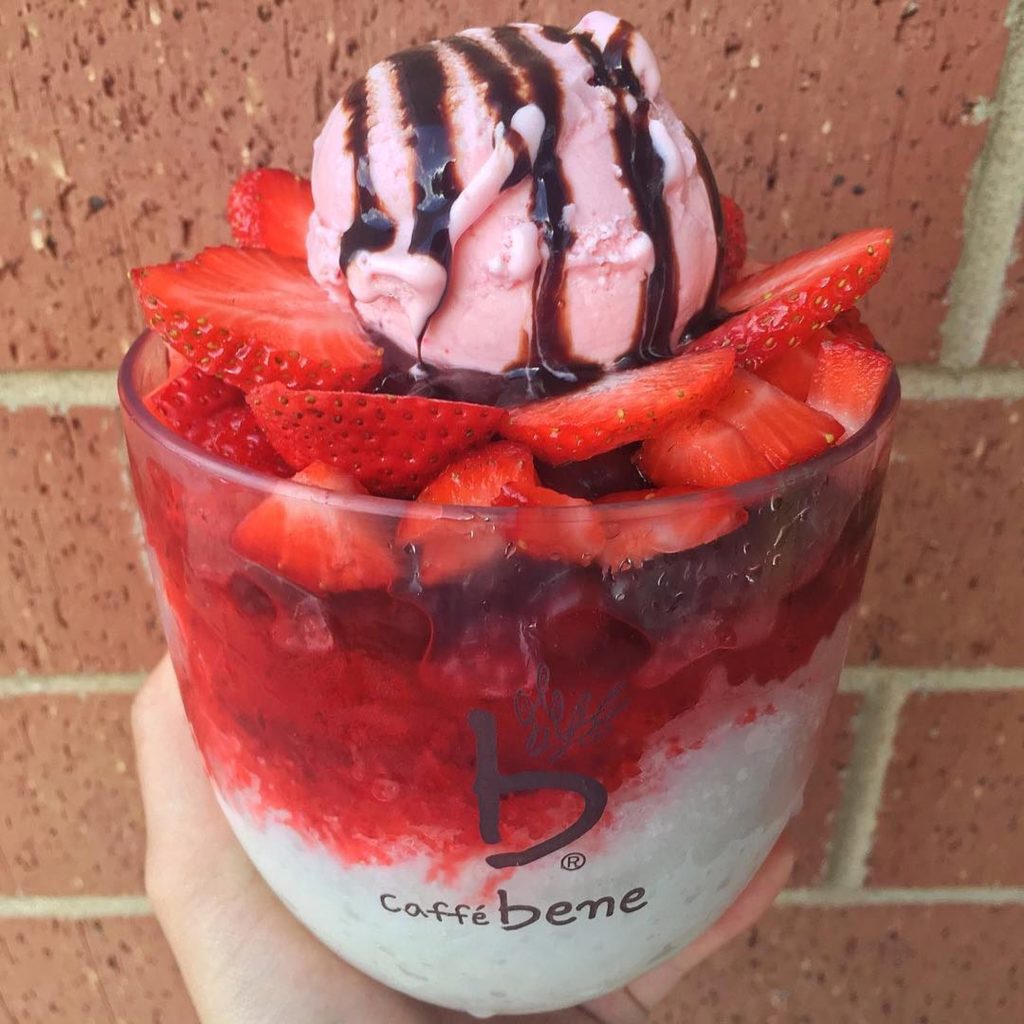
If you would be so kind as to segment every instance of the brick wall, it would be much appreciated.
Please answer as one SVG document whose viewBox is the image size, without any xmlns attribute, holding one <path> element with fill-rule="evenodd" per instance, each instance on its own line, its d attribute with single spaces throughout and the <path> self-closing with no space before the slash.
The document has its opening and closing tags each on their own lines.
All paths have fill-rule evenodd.
<svg viewBox="0 0 1024 1024">
<path fill-rule="evenodd" d="M 901 361 L 906 398 L 870 581 L 828 741 L 797 830 L 802 852 L 792 890 L 752 933 L 693 974 L 658 1018 L 670 1022 L 915 1021 L 997 1023 L 1024 1020 L 1024 631 L 1021 627 L 1024 466 L 1024 267 L 1016 254 L 1024 165 L 1024 19 L 1012 0 L 839 0 L 825 5 L 713 0 L 638 0 L 631 10 L 663 58 L 669 95 L 707 141 L 724 187 L 747 207 L 753 241 L 767 257 L 826 239 L 832 232 L 878 221 L 895 223 L 899 246 L 888 281 L 870 298 L 873 323 Z M 192 1012 L 141 893 L 142 826 L 127 721 L 132 689 L 161 646 L 124 470 L 113 388 L 113 370 L 138 327 L 124 269 L 225 239 L 220 212 L 227 185 L 243 167 L 268 162 L 306 169 L 314 128 L 355 71 L 400 45 L 475 23 L 526 17 L 570 24 L 588 4 L 353 1 L 11 0 L 0 7 L 2 166 L 0 197 L 0 418 L 4 577 L 0 594 L 0 1018 L 20 1024 L 188 1024 Z"/>
</svg>

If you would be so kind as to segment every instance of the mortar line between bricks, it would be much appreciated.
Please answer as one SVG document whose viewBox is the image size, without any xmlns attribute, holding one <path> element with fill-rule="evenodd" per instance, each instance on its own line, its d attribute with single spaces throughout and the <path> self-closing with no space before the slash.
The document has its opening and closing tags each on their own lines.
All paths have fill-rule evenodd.
<svg viewBox="0 0 1024 1024">
<path fill-rule="evenodd" d="M 832 885 L 818 887 L 786 889 L 778 896 L 777 905 L 788 907 L 816 907 L 821 908 L 890 905 L 934 905 L 938 904 L 1011 905 L 1024 904 L 1024 886 L 1009 887 L 991 886 L 920 888 L 907 887 L 875 888 L 848 887 Z"/>
<path fill-rule="evenodd" d="M 969 668 L 947 669 L 868 666 L 849 666 L 844 670 L 840 684 L 840 692 L 855 694 L 869 693 L 886 684 L 908 692 L 983 692 L 1024 689 L 1024 668 Z"/>
<path fill-rule="evenodd" d="M 116 408 L 117 404 L 116 370 L 54 370 L 50 371 L 0 371 L 0 407 L 12 411 L 37 406 L 63 411 L 72 407 Z"/>
<path fill-rule="evenodd" d="M 1009 36 L 993 106 L 994 111 L 981 153 L 974 167 L 963 212 L 963 244 L 948 292 L 949 311 L 940 328 L 942 339 L 940 361 L 946 366 L 961 367 L 975 366 L 983 359 L 988 339 L 1003 302 L 1006 272 L 1013 257 L 1013 245 L 1024 199 L 1024 178 L 1019 171 L 1024 161 L 1024 2 L 1010 0 L 1005 19 Z"/>
<path fill-rule="evenodd" d="M 125 896 L 62 896 L 58 897 L 24 896 L 0 897 L 0 920 L 37 919 L 79 920 L 95 918 L 124 917 L 147 917 L 152 915 L 152 908 L 147 898 L 139 895 Z"/>
<path fill-rule="evenodd" d="M 42 407 L 59 411 L 78 406 L 113 409 L 117 407 L 116 370 L 53 370 L 49 371 L 0 371 L 0 409 L 15 411 L 30 407 Z M 978 367 L 962 369 L 922 364 L 906 364 L 898 367 L 905 399 L 916 401 L 1024 399 L 1024 367 Z"/>
<path fill-rule="evenodd" d="M 906 690 L 883 680 L 876 687 L 866 690 L 856 725 L 853 750 L 838 812 L 826 876 L 827 885 L 840 889 L 853 889 L 861 887 L 865 880 L 882 798 L 886 773 L 893 754 L 900 710 L 907 696 Z"/>
<path fill-rule="evenodd" d="M 913 401 L 982 400 L 998 399 L 1009 400 L 1024 398 L 1024 369 L 1012 367 L 981 367 L 959 370 L 939 366 L 921 365 L 897 366 L 904 399 Z"/>
<path fill-rule="evenodd" d="M 141 686 L 144 674 L 99 674 L 39 676 L 23 675 L 0 678 L 0 699 L 36 695 L 59 696 L 84 696 L 96 694 L 132 694 Z"/>
</svg>

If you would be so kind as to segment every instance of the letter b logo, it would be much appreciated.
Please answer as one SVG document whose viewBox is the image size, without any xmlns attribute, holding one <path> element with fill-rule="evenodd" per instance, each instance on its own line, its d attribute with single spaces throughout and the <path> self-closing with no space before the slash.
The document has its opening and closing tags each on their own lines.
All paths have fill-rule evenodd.
<svg viewBox="0 0 1024 1024">
<path fill-rule="evenodd" d="M 506 775 L 499 770 L 495 718 L 491 712 L 478 709 L 469 713 L 468 720 L 476 739 L 476 775 L 474 787 L 478 803 L 481 839 L 491 845 L 501 842 L 499 822 L 501 795 L 548 790 L 578 793 L 584 800 L 583 811 L 575 822 L 555 835 L 522 851 L 491 855 L 486 858 L 488 864 L 495 868 L 517 867 L 531 863 L 570 844 L 584 835 L 599 821 L 607 804 L 607 791 L 597 779 L 578 773 L 550 771 L 525 771 Z"/>
</svg>

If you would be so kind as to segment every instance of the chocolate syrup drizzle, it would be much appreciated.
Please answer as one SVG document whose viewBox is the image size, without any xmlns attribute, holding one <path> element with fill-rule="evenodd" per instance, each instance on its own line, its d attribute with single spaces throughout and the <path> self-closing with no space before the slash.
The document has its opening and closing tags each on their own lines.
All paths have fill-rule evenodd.
<svg viewBox="0 0 1024 1024">
<path fill-rule="evenodd" d="M 565 209 L 572 201 L 571 190 L 563 174 L 557 148 L 562 127 L 563 93 L 555 66 L 516 26 L 502 26 L 491 33 L 513 66 L 521 70 L 527 88 L 527 99 L 542 111 L 545 123 L 533 167 L 533 192 L 530 215 L 540 230 L 548 250 L 548 257 L 538 268 L 533 287 L 533 321 L 528 366 L 537 378 L 537 390 L 545 393 L 595 378 L 600 375 L 600 367 L 574 360 L 569 339 L 564 296 L 567 254 L 574 237 L 565 219 Z M 571 36 L 549 28 L 546 33 L 559 32 L 554 41 L 566 42 Z"/>
<path fill-rule="evenodd" d="M 530 157 L 524 141 L 517 133 L 509 132 L 512 118 L 518 109 L 526 104 L 515 73 L 480 41 L 470 36 L 458 35 L 446 39 L 443 45 L 460 55 L 475 80 L 484 84 L 484 94 L 485 100 L 495 120 L 503 126 L 506 132 L 506 140 L 516 154 L 512 170 L 502 185 L 503 192 L 520 183 L 531 171 Z"/>
<path fill-rule="evenodd" d="M 349 115 L 346 144 L 353 157 L 355 190 L 359 211 L 352 224 L 341 238 L 340 265 L 344 271 L 358 251 L 380 251 L 388 248 L 394 243 L 395 225 L 380 205 L 370 173 L 368 147 L 368 88 L 366 77 L 356 80 L 346 93 L 343 104 Z"/>
<path fill-rule="evenodd" d="M 564 94 L 555 65 L 519 26 L 492 29 L 487 42 L 464 35 L 404 51 L 391 58 L 404 121 L 415 155 L 414 222 L 409 252 L 429 255 L 450 274 L 452 247 L 449 232 L 450 209 L 461 191 L 454 154 L 443 52 L 458 54 L 472 78 L 483 86 L 485 99 L 494 117 L 503 125 L 516 158 L 502 189 L 512 188 L 532 174 L 531 213 L 549 252 L 539 267 L 533 285 L 533 321 L 526 366 L 506 373 L 496 398 L 503 403 L 564 391 L 601 375 L 601 368 L 574 357 L 569 337 L 565 296 L 567 255 L 575 239 L 564 215 L 573 198 L 557 152 L 563 120 Z M 665 358 L 677 352 L 681 339 L 673 336 L 678 302 L 679 269 L 664 191 L 664 164 L 651 139 L 652 105 L 629 59 L 634 27 L 621 21 L 602 50 L 591 36 L 548 27 L 541 30 L 546 40 L 576 47 L 593 68 L 592 85 L 609 87 L 615 94 L 613 137 L 638 224 L 654 246 L 654 266 L 644 285 L 631 353 L 620 362 L 626 366 Z M 359 249 L 380 250 L 394 243 L 395 226 L 379 204 L 370 176 L 367 152 L 368 106 L 366 82 L 363 78 L 350 89 L 344 101 L 350 115 L 347 143 L 354 157 L 359 216 L 342 238 L 341 263 L 343 269 Z M 698 139 L 687 130 L 710 201 L 719 243 L 718 263 L 706 303 L 686 327 L 685 337 L 703 329 L 714 316 L 722 259 L 722 216 L 718 189 L 706 155 Z M 422 365 L 396 367 L 381 384 L 389 392 L 458 394 L 463 377 Z M 532 168 L 523 139 L 509 127 L 516 111 L 531 102 L 543 112 L 545 127 Z"/>
</svg>

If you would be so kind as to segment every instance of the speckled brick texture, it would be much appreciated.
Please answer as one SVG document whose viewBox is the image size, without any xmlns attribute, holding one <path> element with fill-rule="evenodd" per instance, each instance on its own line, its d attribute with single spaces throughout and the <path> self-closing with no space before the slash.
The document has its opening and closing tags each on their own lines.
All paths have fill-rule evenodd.
<svg viewBox="0 0 1024 1024">
<path fill-rule="evenodd" d="M 708 145 L 722 188 L 744 204 L 754 253 L 769 259 L 869 223 L 893 223 L 898 241 L 891 274 L 866 305 L 879 336 L 901 362 L 968 367 L 959 379 L 925 366 L 910 372 L 924 398 L 904 403 L 873 559 L 850 651 L 852 664 L 877 666 L 885 687 L 841 694 L 830 712 L 819 761 L 792 829 L 799 855 L 792 880 L 801 904 L 776 908 L 753 930 L 689 975 L 651 1020 L 656 1024 L 1016 1024 L 1024 1019 L 1024 846 L 1020 819 L 1024 798 L 1024 377 L 1024 260 L 1006 252 L 1024 187 L 1005 169 L 1024 164 L 1024 86 L 1024 11 L 1022 0 L 840 0 L 816 3 L 639 0 L 623 11 L 644 30 L 662 61 L 667 95 Z M 443 0 L 262 0 L 244 4 L 195 0 L 13 0 L 0 4 L 0 317 L 0 393 L 24 404 L 17 371 L 38 370 L 61 409 L 0 408 L 0 909 L 0 1024 L 199 1024 L 155 920 L 119 917 L 126 906 L 103 898 L 141 894 L 144 829 L 129 732 L 130 694 L 106 692 L 85 674 L 141 671 L 159 656 L 162 637 L 143 561 L 115 409 L 76 407 L 64 369 L 113 368 L 140 325 L 124 271 L 227 240 L 221 209 L 232 179 L 246 167 L 275 164 L 306 172 L 316 128 L 354 75 L 392 50 L 465 27 L 515 19 L 572 24 L 592 3 Z M 1009 671 L 970 681 L 996 688 L 959 692 L 947 670 L 995 667 Z M 963 206 L 972 177 L 994 201 Z M 864 892 L 835 889 L 835 878 L 858 880 L 863 867 Z M 28 694 L 23 674 L 50 687 L 59 692 Z M 944 302 L 956 267 L 955 305 Z M 982 400 L 976 387 L 1012 397 Z"/>
<path fill-rule="evenodd" d="M 0 895 L 26 895 L 141 894 L 144 833 L 128 717 L 130 699 L 127 695 L 95 696 L 27 696 L 0 700 Z"/>
<path fill-rule="evenodd" d="M 393 49 L 473 24 L 525 18 L 571 25 L 589 3 L 328 2 L 313 9 L 297 0 L 245 5 L 161 0 L 71 4 L 50 1 L 6 6 L 0 14 L 0 44 L 7 73 L 0 88 L 0 120 L 5 130 L 0 218 L 13 229 L 0 256 L 0 314 L 5 325 L 0 367 L 113 366 L 139 326 L 124 273 L 129 266 L 187 253 L 226 238 L 220 211 L 231 179 L 250 164 L 277 163 L 307 169 L 315 130 L 352 75 Z M 752 241 L 767 258 L 879 220 L 895 224 L 899 243 L 893 279 L 870 304 L 879 332 L 898 356 L 916 361 L 934 358 L 946 285 L 958 257 L 963 190 L 985 134 L 975 115 L 976 101 L 993 93 L 1005 44 L 1002 1 L 949 0 L 941 5 L 866 0 L 805 6 L 799 18 L 777 2 L 680 4 L 639 0 L 627 12 L 645 30 L 663 62 L 666 92 L 706 141 L 723 185 L 749 209 Z"/>
<path fill-rule="evenodd" d="M 75 408 L 62 415 L 31 408 L 12 413 L 0 409 L 0 440 L 3 462 L 0 545 L 0 566 L 5 578 L 0 592 L 0 676 L 20 671 L 43 675 L 66 672 L 134 670 L 155 660 L 160 646 L 160 632 L 138 543 L 133 507 L 126 487 L 119 420 L 115 411 Z"/>
<path fill-rule="evenodd" d="M 153 919 L 112 919 L 63 922 L 40 920 L 0 920 L 0 1009 L 5 1023 L 22 1024 L 198 1024 L 172 957 Z"/>
<path fill-rule="evenodd" d="M 1018 1024 L 1024 1017 L 1024 907 L 972 907 L 949 905 L 929 907 L 865 907 L 837 910 L 791 908 L 774 910 L 743 940 L 739 940 L 690 975 L 654 1017 L 654 1024 L 966 1024 Z"/>
<path fill-rule="evenodd" d="M 1024 692 L 914 694 L 902 710 L 893 759 L 889 766 L 870 865 L 869 883 L 880 885 L 940 886 L 945 885 L 1024 885 Z"/>
<path fill-rule="evenodd" d="M 1020 515 L 1024 494 L 1024 401 L 907 402 L 901 411 L 877 537 L 851 652 L 852 663 L 878 662 L 904 666 L 983 665 L 1021 666 L 1024 662 L 1024 631 L 1020 627 L 1024 588 L 1024 520 Z"/>
</svg>

